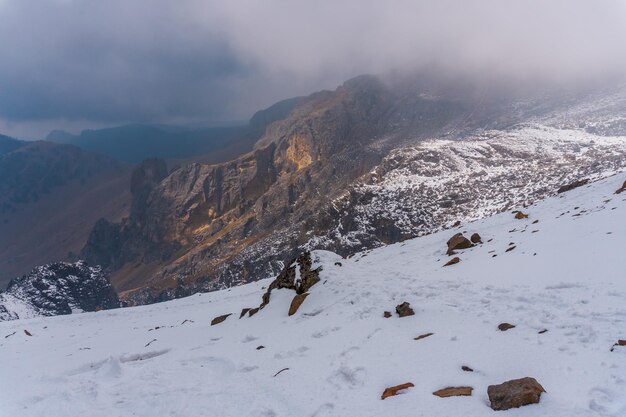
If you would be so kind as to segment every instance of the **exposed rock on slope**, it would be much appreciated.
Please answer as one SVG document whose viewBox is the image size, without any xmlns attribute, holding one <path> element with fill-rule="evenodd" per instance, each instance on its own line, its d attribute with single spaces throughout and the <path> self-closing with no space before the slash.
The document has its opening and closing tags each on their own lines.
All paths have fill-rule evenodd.
<svg viewBox="0 0 626 417">
<path fill-rule="evenodd" d="M 83 260 L 75 263 L 67 263 L 61 262 L 37 267 L 30 273 L 11 281 L 6 291 L 0 294 L 0 321 L 34 317 L 35 316 L 48 316 L 68 314 L 75 312 L 92 311 L 115 308 L 120 306 L 118 297 L 100 267 L 89 267 Z"/>
</svg>

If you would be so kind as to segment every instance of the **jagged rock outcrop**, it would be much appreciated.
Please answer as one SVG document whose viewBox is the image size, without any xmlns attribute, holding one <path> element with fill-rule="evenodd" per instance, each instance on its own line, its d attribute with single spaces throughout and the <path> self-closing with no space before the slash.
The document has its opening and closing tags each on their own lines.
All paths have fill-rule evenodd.
<svg viewBox="0 0 626 417">
<path fill-rule="evenodd" d="M 261 308 L 265 307 L 270 302 L 271 292 L 275 289 L 290 289 L 295 291 L 297 295 L 303 295 L 307 293 L 313 285 L 320 281 L 319 275 L 321 271 L 321 267 L 313 268 L 313 261 L 311 257 L 311 253 L 307 251 L 302 254 L 287 264 L 276 278 L 272 282 L 268 287 L 262 298 Z M 304 301 L 306 297 L 302 297 L 298 300 Z"/>
<path fill-rule="evenodd" d="M 0 293 L 0 321 L 39 316 L 48 316 L 70 314 L 77 312 L 116 308 L 120 306 L 120 302 L 116 293 L 100 267 L 90 267 L 83 260 L 73 263 L 60 262 L 37 267 L 30 273 L 19 278 L 12 279 L 5 292 Z"/>
</svg>

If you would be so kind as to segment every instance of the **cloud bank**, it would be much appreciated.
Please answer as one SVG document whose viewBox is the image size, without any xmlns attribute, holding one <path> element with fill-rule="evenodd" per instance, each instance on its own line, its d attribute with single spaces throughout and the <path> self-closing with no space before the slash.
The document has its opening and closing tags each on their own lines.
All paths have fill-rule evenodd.
<svg viewBox="0 0 626 417">
<path fill-rule="evenodd" d="M 175 123 L 243 119 L 258 109 L 286 97 L 308 93 L 321 88 L 331 88 L 350 77 L 364 73 L 410 72 L 433 64 L 447 70 L 478 77 L 497 75 L 515 78 L 541 77 L 554 80 L 610 77 L 626 72 L 626 2 L 605 0 L 584 1 L 580 0 L 448 0 L 428 1 L 320 0 L 313 2 L 278 0 L 253 1 L 81 0 L 50 0 L 43 2 L 0 0 L 0 130 L 25 135 L 41 134 L 55 123 L 71 127 L 138 122 Z"/>
</svg>

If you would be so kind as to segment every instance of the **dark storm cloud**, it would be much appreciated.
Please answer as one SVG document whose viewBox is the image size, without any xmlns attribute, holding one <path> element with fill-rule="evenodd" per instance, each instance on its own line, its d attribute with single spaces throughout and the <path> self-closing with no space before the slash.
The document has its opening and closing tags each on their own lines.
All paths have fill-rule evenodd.
<svg viewBox="0 0 626 417">
<path fill-rule="evenodd" d="M 305 2 L 286 0 L 195 1 L 137 0 L 0 0 L 0 131 L 5 125 L 17 132 L 34 132 L 59 120 L 68 125 L 98 125 L 137 121 L 164 122 L 238 119 L 278 99 L 332 86 L 356 74 L 410 71 L 433 63 L 447 70 L 485 77 L 505 74 L 512 77 L 543 77 L 557 80 L 614 75 L 626 69 L 626 6 L 620 0 L 524 0 L 449 0 L 427 1 L 324 0 Z"/>
</svg>

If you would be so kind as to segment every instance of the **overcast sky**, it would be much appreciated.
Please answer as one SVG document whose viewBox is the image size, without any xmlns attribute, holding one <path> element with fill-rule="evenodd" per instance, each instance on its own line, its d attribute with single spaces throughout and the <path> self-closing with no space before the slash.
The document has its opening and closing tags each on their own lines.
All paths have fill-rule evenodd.
<svg viewBox="0 0 626 417">
<path fill-rule="evenodd" d="M 581 77 L 623 72 L 626 68 L 626 1 L 616 0 L 476 0 L 390 1 L 370 0 L 250 0 L 193 1 L 175 0 L 0 0 L 0 132 L 20 137 L 43 137 L 51 128 L 80 129 L 133 122 L 178 123 L 240 120 L 280 99 L 338 85 L 347 78 L 364 73 L 382 74 L 392 70 L 410 71 L 434 63 L 453 70 L 475 74 L 504 73 L 512 76 Z"/>
</svg>

